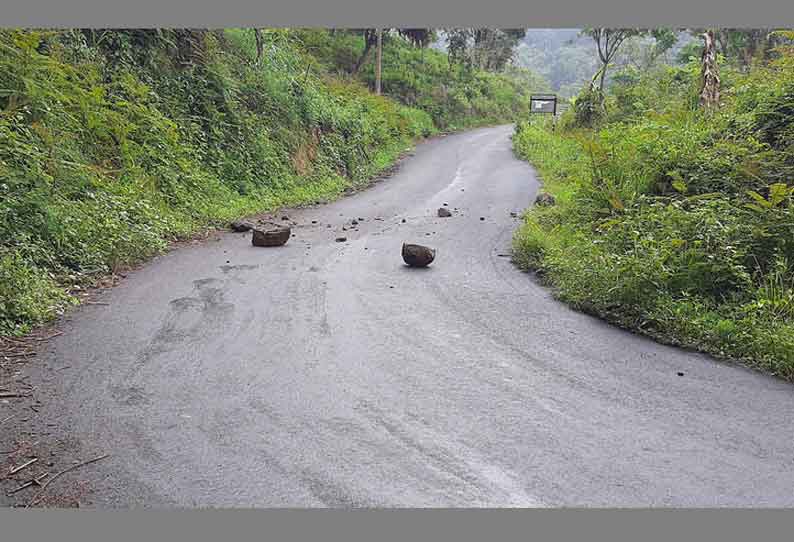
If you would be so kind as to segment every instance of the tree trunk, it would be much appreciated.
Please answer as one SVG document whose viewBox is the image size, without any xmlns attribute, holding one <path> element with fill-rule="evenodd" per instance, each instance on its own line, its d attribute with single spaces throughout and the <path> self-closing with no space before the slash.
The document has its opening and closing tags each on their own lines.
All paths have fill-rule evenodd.
<svg viewBox="0 0 794 542">
<path fill-rule="evenodd" d="M 381 80 L 382 58 L 382 29 L 378 28 L 377 33 L 377 53 L 376 76 L 376 94 L 381 96 Z"/>
<path fill-rule="evenodd" d="M 605 81 L 605 77 L 607 68 L 607 63 L 604 63 L 603 65 L 600 73 L 599 88 L 602 94 L 603 94 Z"/>
<path fill-rule="evenodd" d="M 256 63 L 259 63 L 263 54 L 263 39 L 261 29 L 255 27 L 254 31 L 255 35 L 257 55 L 256 58 Z"/>
<path fill-rule="evenodd" d="M 729 48 L 728 44 L 727 31 L 725 30 L 719 30 L 716 35 L 720 46 L 720 50 L 723 55 L 727 57 Z"/>
<path fill-rule="evenodd" d="M 365 43 L 365 48 L 362 54 L 357 61 L 354 66 L 352 72 L 354 75 L 358 73 L 363 65 L 366 61 L 372 48 L 372 43 L 367 39 Z"/>
<path fill-rule="evenodd" d="M 700 94 L 700 104 L 709 111 L 719 107 L 720 93 L 720 81 L 717 62 L 715 46 L 714 34 L 713 30 L 708 30 L 703 34 L 704 42 L 704 48 L 702 56 L 702 86 Z"/>
</svg>

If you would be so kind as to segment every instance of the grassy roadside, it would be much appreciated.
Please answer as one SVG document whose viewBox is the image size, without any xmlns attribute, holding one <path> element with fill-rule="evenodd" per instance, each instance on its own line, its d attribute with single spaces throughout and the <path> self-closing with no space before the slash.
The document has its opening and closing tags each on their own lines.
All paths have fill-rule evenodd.
<svg viewBox="0 0 794 542">
<path fill-rule="evenodd" d="M 794 163 L 788 138 L 794 120 L 790 115 L 794 85 L 789 64 L 783 62 L 737 79 L 725 109 L 712 117 L 656 99 L 660 109 L 648 109 L 626 121 L 619 104 L 612 104 L 615 118 L 607 118 L 597 129 L 576 129 L 571 122 L 553 129 L 542 122 L 519 123 L 513 141 L 515 154 L 534 165 L 556 204 L 530 208 L 514 238 L 514 259 L 521 268 L 535 271 L 563 302 L 627 329 L 648 335 L 660 341 L 704 351 L 721 358 L 736 360 L 787 379 L 794 380 L 794 215 L 790 174 Z M 670 99 L 687 103 L 680 95 Z"/>
</svg>

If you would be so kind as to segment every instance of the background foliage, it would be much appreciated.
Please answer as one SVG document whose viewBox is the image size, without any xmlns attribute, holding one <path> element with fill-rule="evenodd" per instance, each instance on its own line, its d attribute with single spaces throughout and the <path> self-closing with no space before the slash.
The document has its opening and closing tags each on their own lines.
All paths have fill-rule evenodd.
<svg viewBox="0 0 794 542">
<path fill-rule="evenodd" d="M 794 145 L 794 56 L 783 46 L 767 61 L 748 69 L 739 63 L 722 62 L 723 107 L 711 115 L 698 109 L 699 66 L 696 60 L 685 66 L 663 66 L 643 71 L 629 69 L 616 76 L 606 96 L 601 119 L 585 123 L 574 108 L 555 126 L 526 121 L 519 124 L 514 139 L 516 153 L 537 165 L 546 189 L 556 196 L 557 205 L 533 208 L 514 240 L 516 260 L 525 267 L 537 270 L 566 302 L 618 324 L 671 342 L 701 349 L 719 356 L 739 358 L 789 379 L 794 378 Z"/>
</svg>

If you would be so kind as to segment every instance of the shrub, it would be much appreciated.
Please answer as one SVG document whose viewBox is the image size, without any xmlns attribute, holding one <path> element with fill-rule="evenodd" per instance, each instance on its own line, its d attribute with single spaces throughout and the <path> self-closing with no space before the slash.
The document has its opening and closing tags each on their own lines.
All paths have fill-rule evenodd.
<svg viewBox="0 0 794 542">
<path fill-rule="evenodd" d="M 726 108 L 709 117 L 690 107 L 691 85 L 681 74 L 695 75 L 690 68 L 661 70 L 652 76 L 626 77 L 607 99 L 609 111 L 595 130 L 551 129 L 538 123 L 520 123 L 513 140 L 516 153 L 534 164 L 557 203 L 553 208 L 532 208 L 514 239 L 514 258 L 520 266 L 538 271 L 562 299 L 578 308 L 668 342 L 695 347 L 720 356 L 737 358 L 787 378 L 794 378 L 794 249 L 794 222 L 792 160 L 789 135 L 794 124 L 790 90 L 792 78 L 789 59 L 783 59 L 744 76 L 730 73 Z"/>
<path fill-rule="evenodd" d="M 41 269 L 33 266 L 17 253 L 0 254 L 0 334 L 16 335 L 28 331 L 31 325 L 43 322 L 60 312 L 71 300 L 50 275 Z"/>
</svg>

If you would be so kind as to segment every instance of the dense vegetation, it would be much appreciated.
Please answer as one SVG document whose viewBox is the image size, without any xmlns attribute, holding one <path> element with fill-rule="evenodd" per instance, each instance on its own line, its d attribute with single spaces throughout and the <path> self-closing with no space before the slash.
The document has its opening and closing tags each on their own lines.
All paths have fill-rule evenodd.
<svg viewBox="0 0 794 542">
<path fill-rule="evenodd" d="M 514 241 L 515 258 L 521 265 L 535 270 L 570 304 L 620 325 L 677 344 L 689 346 L 721 356 L 740 359 L 788 379 L 794 378 L 794 206 L 794 55 L 790 49 L 778 47 L 771 59 L 743 66 L 722 62 L 722 107 L 710 113 L 698 105 L 700 67 L 697 60 L 683 66 L 663 66 L 647 71 L 628 70 L 616 75 L 601 108 L 574 106 L 556 126 L 539 121 L 518 124 L 514 140 L 516 153 L 535 164 L 556 204 L 532 208 Z M 586 90 L 576 102 L 594 103 Z"/>
<path fill-rule="evenodd" d="M 529 97 L 534 92 L 547 92 L 552 89 L 547 81 L 530 70 L 511 66 L 494 72 L 470 66 L 463 62 L 450 61 L 448 55 L 437 50 L 411 46 L 397 35 L 387 35 L 384 40 L 382 79 L 382 93 L 405 105 L 425 111 L 431 116 L 436 127 L 443 130 L 456 130 L 484 124 L 494 124 L 523 117 L 529 110 Z M 352 71 L 364 48 L 364 41 L 355 35 L 313 30 L 295 31 L 307 50 L 314 52 L 324 63 L 324 68 L 344 78 Z M 368 62 L 358 73 L 359 78 L 371 88 L 375 87 L 375 62 Z"/>
<path fill-rule="evenodd" d="M 161 251 L 170 241 L 249 213 L 332 198 L 392 164 L 413 141 L 440 130 L 508 120 L 525 111 L 530 88 L 520 86 L 510 74 L 485 72 L 449 64 L 443 52 L 418 48 L 395 32 L 385 36 L 383 96 L 376 96 L 368 87 L 374 73 L 371 57 L 354 73 L 348 64 L 360 56 L 365 46 L 361 31 L 263 30 L 138 30 L 0 31 L 0 335 L 24 333 L 31 325 L 47 320 L 75 301 L 71 293 L 90 284 L 97 277 Z"/>
</svg>

